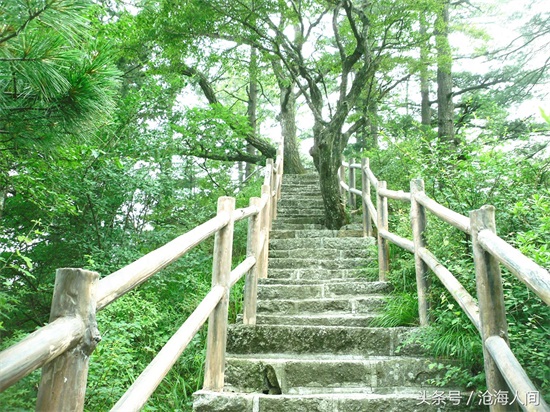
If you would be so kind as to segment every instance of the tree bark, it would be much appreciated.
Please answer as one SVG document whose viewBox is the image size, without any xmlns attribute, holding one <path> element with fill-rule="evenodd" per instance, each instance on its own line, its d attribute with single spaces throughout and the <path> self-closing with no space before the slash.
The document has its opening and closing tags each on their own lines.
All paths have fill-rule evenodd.
<svg viewBox="0 0 550 412">
<path fill-rule="evenodd" d="M 257 57 L 257 50 L 253 45 L 250 51 L 249 74 L 249 81 L 248 102 L 247 115 L 249 124 L 252 130 L 252 135 L 257 136 L 257 107 L 258 87 L 257 72 L 258 68 Z M 255 147 L 248 141 L 246 150 L 248 155 L 254 156 L 256 153 Z M 245 175 L 249 176 L 253 173 L 254 168 L 252 163 L 246 163 L 245 170 Z"/>
<path fill-rule="evenodd" d="M 431 114 L 429 94 L 430 90 L 429 85 L 429 73 L 428 69 L 429 65 L 428 39 L 427 34 L 426 21 L 424 16 L 421 16 L 420 27 L 420 33 L 422 37 L 420 49 L 421 68 L 420 69 L 420 81 L 421 103 L 421 123 L 426 131 L 431 128 Z"/>
<path fill-rule="evenodd" d="M 280 121 L 283 141 L 284 143 L 284 161 L 283 165 L 285 174 L 304 174 L 305 170 L 300 157 L 299 146 L 297 139 L 296 114 L 296 98 L 294 92 L 293 84 L 286 86 L 281 86 L 280 106 L 281 110 L 280 115 Z"/>
<path fill-rule="evenodd" d="M 342 142 L 345 137 L 342 134 L 334 125 L 322 128 L 317 125 L 314 129 L 314 145 L 310 152 L 312 156 L 320 177 L 320 187 L 322 194 L 325 213 L 325 224 L 328 229 L 339 229 L 347 223 L 347 217 L 342 199 L 340 193 L 339 186 L 338 172 L 342 159 Z"/>
<path fill-rule="evenodd" d="M 355 148 L 360 151 L 378 148 L 378 140 L 379 132 L 378 113 L 377 102 L 373 100 L 366 104 L 363 110 L 363 115 L 365 122 L 356 136 Z"/>
<path fill-rule="evenodd" d="M 369 135 L 369 140 L 370 144 L 366 149 L 378 149 L 379 126 L 378 119 L 378 105 L 376 101 L 374 101 L 369 104 L 367 108 L 366 127 L 368 131 Z"/>
<path fill-rule="evenodd" d="M 447 142 L 452 146 L 456 146 L 453 117 L 454 111 L 454 107 L 452 97 L 452 55 L 448 37 L 449 31 L 449 0 L 444 0 L 440 10 L 436 19 L 435 27 L 437 56 L 437 80 L 438 88 L 437 92 L 438 102 L 438 137 L 441 142 Z"/>
<path fill-rule="evenodd" d="M 281 132 L 284 144 L 284 161 L 283 165 L 285 174 L 304 174 L 305 170 L 300 157 L 299 146 L 297 139 L 296 114 L 296 97 L 294 93 L 294 80 L 289 76 L 285 76 L 280 62 L 272 61 L 272 66 L 280 91 L 280 111 L 279 120 L 281 127 Z"/>
</svg>

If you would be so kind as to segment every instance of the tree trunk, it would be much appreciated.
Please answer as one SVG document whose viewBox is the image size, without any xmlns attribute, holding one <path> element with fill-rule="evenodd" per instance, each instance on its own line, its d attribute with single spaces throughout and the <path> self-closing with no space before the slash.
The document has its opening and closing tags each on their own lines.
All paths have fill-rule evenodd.
<svg viewBox="0 0 550 412">
<path fill-rule="evenodd" d="M 5 200 L 7 196 L 7 190 L 4 188 L 0 188 L 0 221 L 2 218 L 4 209 L 5 201 Z"/>
<path fill-rule="evenodd" d="M 374 149 L 378 149 L 378 143 L 379 129 L 377 103 L 372 101 L 367 104 L 363 110 L 363 115 L 365 120 L 364 124 L 357 133 L 355 146 L 356 150 L 360 151 Z"/>
<path fill-rule="evenodd" d="M 280 116 L 280 121 L 284 146 L 284 161 L 283 165 L 285 174 L 302 174 L 306 172 L 300 158 L 299 145 L 297 141 L 296 114 L 296 99 L 292 85 L 286 86 L 287 87 L 281 85 L 281 90 L 280 105 L 281 109 Z"/>
<path fill-rule="evenodd" d="M 379 126 L 378 121 L 378 105 L 375 100 L 368 105 L 367 110 L 367 120 L 366 118 L 368 130 L 370 143 L 368 149 L 378 149 Z"/>
<path fill-rule="evenodd" d="M 257 131 L 257 99 L 258 95 L 257 64 L 257 50 L 255 47 L 251 47 L 250 53 L 249 74 L 248 108 L 247 115 L 249 124 L 252 130 L 252 134 L 256 137 Z M 245 172 L 245 177 L 250 176 L 254 170 L 254 166 L 250 163 L 246 163 Z M 256 151 L 253 145 L 247 142 L 247 153 L 250 155 L 255 155 Z"/>
<path fill-rule="evenodd" d="M 325 224 L 328 229 L 339 229 L 347 223 L 347 217 L 340 193 L 339 189 L 338 170 L 342 160 L 341 155 L 342 151 L 341 144 L 343 137 L 336 139 L 336 134 L 342 134 L 333 127 L 326 127 L 314 126 L 314 145 L 310 152 L 312 156 L 320 177 L 320 187 L 323 197 L 323 203 L 325 211 Z"/>
<path fill-rule="evenodd" d="M 448 37 L 449 15 L 449 0 L 444 0 L 444 3 L 436 19 L 435 25 L 437 57 L 437 80 L 438 88 L 437 92 L 438 104 L 438 137 L 441 142 L 447 142 L 453 146 L 456 145 L 455 138 L 453 117 L 454 111 L 454 107 L 452 99 L 452 55 Z"/>
<path fill-rule="evenodd" d="M 421 16 L 420 27 L 420 32 L 422 39 L 420 50 L 421 67 L 420 70 L 420 81 L 421 103 L 421 123 L 426 131 L 431 128 L 431 113 L 429 95 L 430 88 L 429 87 L 429 73 L 428 69 L 429 65 L 429 53 L 428 49 L 429 45 L 429 40 L 427 37 L 426 21 L 424 16 Z"/>
<path fill-rule="evenodd" d="M 305 170 L 300 158 L 299 145 L 297 142 L 296 119 L 296 97 L 294 93 L 294 82 L 289 76 L 285 76 L 281 63 L 273 60 L 272 66 L 280 91 L 280 107 L 281 111 L 279 116 L 279 120 L 281 125 L 281 131 L 284 142 L 284 161 L 283 165 L 285 174 L 304 174 Z"/>
</svg>

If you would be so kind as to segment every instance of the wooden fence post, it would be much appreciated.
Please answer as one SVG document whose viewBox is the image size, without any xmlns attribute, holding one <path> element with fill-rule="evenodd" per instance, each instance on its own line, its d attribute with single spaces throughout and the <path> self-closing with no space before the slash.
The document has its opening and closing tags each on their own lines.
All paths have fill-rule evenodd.
<svg viewBox="0 0 550 412">
<path fill-rule="evenodd" d="M 261 218 L 262 212 L 250 217 L 248 226 L 247 247 L 247 255 L 255 257 L 256 261 L 255 265 L 248 271 L 245 282 L 243 320 L 243 323 L 247 325 L 256 325 L 257 293 L 257 283 L 261 269 L 260 258 L 261 252 L 259 243 L 261 230 Z M 256 197 L 250 198 L 250 206 L 255 206 L 259 208 L 261 204 L 261 199 Z"/>
<path fill-rule="evenodd" d="M 266 173 L 264 177 L 264 183 L 262 184 L 271 184 L 270 181 L 272 176 L 273 166 L 273 159 L 267 159 L 266 162 Z"/>
<path fill-rule="evenodd" d="M 278 175 L 274 169 L 274 173 L 272 177 L 270 189 L 270 203 L 271 201 L 270 210 L 270 229 L 271 231 L 273 221 L 276 219 L 277 215 L 277 181 L 279 176 Z"/>
<path fill-rule="evenodd" d="M 429 313 L 428 315 L 429 305 L 427 299 L 428 289 L 429 285 L 427 276 L 428 274 L 428 267 L 419 254 L 419 249 L 426 246 L 425 236 L 426 224 L 426 217 L 425 208 L 415 200 L 415 193 L 424 192 L 424 181 L 421 179 L 415 179 L 410 181 L 411 199 L 411 205 L 410 214 L 413 236 L 415 265 L 419 312 L 420 326 L 427 326 L 429 322 Z"/>
<path fill-rule="evenodd" d="M 261 195 L 264 199 L 267 195 L 267 202 L 262 210 L 261 215 L 260 222 L 260 237 L 263 237 L 264 241 L 260 251 L 260 261 L 259 263 L 261 267 L 259 274 L 259 278 L 267 278 L 268 264 L 269 240 L 270 236 L 271 222 L 271 213 L 270 209 L 271 205 L 270 189 L 269 185 L 263 185 L 261 189 Z"/>
<path fill-rule="evenodd" d="M 349 184 L 350 191 L 349 192 L 349 197 L 348 201 L 350 209 L 351 210 L 355 209 L 356 205 L 355 200 L 355 196 L 350 189 L 355 188 L 356 184 L 355 177 L 355 169 L 352 168 L 352 164 L 356 161 L 353 158 L 349 160 L 349 168 L 348 172 Z"/>
<path fill-rule="evenodd" d="M 264 180 L 264 185 L 267 185 L 269 189 L 269 197 L 268 202 L 270 203 L 270 207 L 268 208 L 269 212 L 269 228 L 271 231 L 272 217 L 272 207 L 273 202 L 272 197 L 274 182 L 274 163 L 273 159 L 266 159 L 266 174 Z M 263 190 L 263 185 L 262 188 Z"/>
<path fill-rule="evenodd" d="M 218 231 L 215 236 L 213 261 L 212 282 L 212 286 L 220 285 L 226 289 L 225 294 L 209 317 L 204 385 L 204 390 L 219 391 L 223 390 L 224 382 L 225 356 L 228 318 L 229 285 L 231 268 L 233 235 L 234 227 L 233 218 L 231 217 L 227 225 Z M 235 208 L 235 199 L 230 197 L 220 197 L 218 200 L 218 215 L 223 214 L 228 214 L 232 217 L 232 213 Z"/>
<path fill-rule="evenodd" d="M 282 182 L 284 167 L 284 146 L 282 142 L 279 146 L 277 153 L 277 157 L 281 159 L 279 164 L 279 168 L 277 172 L 280 180 L 277 189 L 277 200 L 280 200 L 281 196 L 281 192 Z"/>
<path fill-rule="evenodd" d="M 491 394 L 495 394 L 499 391 L 509 391 L 507 384 L 490 354 L 485 347 L 485 341 L 491 336 L 500 336 L 508 344 L 508 329 L 506 318 L 502 280 L 498 261 L 489 253 L 485 251 L 478 241 L 478 233 L 485 228 L 496 233 L 495 216 L 495 208 L 491 206 L 483 206 L 482 208 L 470 212 L 472 246 L 476 277 L 476 284 L 483 345 L 484 365 L 487 387 Z M 513 405 L 494 405 L 490 407 L 491 412 L 512 411 L 518 410 L 515 404 Z"/>
<path fill-rule="evenodd" d="M 365 169 L 369 167 L 369 158 L 363 158 L 361 162 L 361 169 L 362 191 L 362 200 L 363 222 L 363 236 L 372 236 L 372 225 L 370 213 L 365 199 L 370 199 L 371 194 L 370 189 L 370 183 Z"/>
<path fill-rule="evenodd" d="M 378 181 L 377 194 L 377 220 L 378 234 L 377 238 L 378 242 L 379 281 L 385 281 L 387 274 L 389 271 L 389 246 L 387 240 L 382 237 L 380 233 L 383 230 L 388 230 L 388 203 L 387 198 L 379 194 L 379 189 L 386 189 L 387 183 L 384 181 Z"/>
<path fill-rule="evenodd" d="M 85 333 L 80 343 L 73 348 L 62 354 L 42 368 L 42 374 L 38 394 L 36 410 L 59 411 L 83 411 L 90 354 L 92 353 L 100 339 L 96 321 L 96 301 L 94 293 L 99 277 L 97 273 L 81 269 L 64 268 L 57 269 L 50 318 L 51 322 L 60 317 L 78 317 L 82 319 L 85 329 Z"/>
<path fill-rule="evenodd" d="M 345 167 L 341 164 L 339 168 L 339 188 L 340 196 L 343 197 L 344 197 L 345 193 L 345 189 L 340 185 L 340 182 L 344 182 L 345 184 Z"/>
</svg>

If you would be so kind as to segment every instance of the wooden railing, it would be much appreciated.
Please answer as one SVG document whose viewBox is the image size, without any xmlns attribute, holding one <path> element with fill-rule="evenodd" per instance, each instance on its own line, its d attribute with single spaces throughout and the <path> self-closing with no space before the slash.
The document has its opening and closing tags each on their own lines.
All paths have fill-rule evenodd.
<svg viewBox="0 0 550 412">
<path fill-rule="evenodd" d="M 274 164 L 270 158 L 267 162 L 260 198 L 252 197 L 248 207 L 235 210 L 235 198 L 219 197 L 217 216 L 121 269 L 101 279 L 97 273 L 80 269 L 59 269 L 56 274 L 53 301 L 48 325 L 39 329 L 11 347 L 0 353 L 0 392 L 39 368 L 43 368 L 36 409 L 52 411 L 83 411 L 89 358 L 100 339 L 96 318 L 96 313 L 158 272 L 187 253 L 193 247 L 215 234 L 213 261 L 212 288 L 195 310 L 165 345 L 112 409 L 116 411 L 138 411 L 146 402 L 203 324 L 209 318 L 204 389 L 221 392 L 224 382 L 225 354 L 228 320 L 229 289 L 246 273 L 244 300 L 244 324 L 256 324 L 257 279 L 267 277 L 267 265 L 269 238 L 272 221 L 275 217 L 282 182 L 283 156 L 281 144 Z M 247 258 L 231 270 L 234 223 L 248 218 Z"/>
<path fill-rule="evenodd" d="M 431 199 L 424 193 L 424 182 L 420 179 L 411 180 L 409 192 L 389 190 L 385 181 L 379 181 L 371 170 L 368 159 L 362 159 L 361 164 L 343 162 L 339 172 L 342 197 L 346 195 L 350 207 L 355 208 L 356 195 L 362 200 L 363 230 L 365 236 L 373 236 L 373 222 L 377 230 L 379 269 L 379 280 L 386 280 L 389 267 L 388 241 L 414 254 L 420 323 L 423 327 L 429 323 L 428 287 L 427 276 L 429 269 L 436 275 L 464 311 L 480 333 L 483 342 L 485 374 L 488 390 L 495 395 L 501 391 L 510 391 L 518 396 L 522 409 L 526 411 L 550 411 L 550 409 L 517 360 L 509 347 L 502 281 L 499 263 L 503 265 L 548 305 L 550 305 L 550 273 L 502 239 L 496 234 L 495 219 L 495 210 L 493 206 L 484 206 L 478 210 L 471 211 L 469 218 L 451 210 Z M 437 258 L 428 248 L 425 236 L 427 211 L 471 236 L 476 279 L 477 303 L 457 279 Z M 388 225 L 388 198 L 410 203 L 410 216 L 413 238 L 409 240 L 390 232 Z M 495 404 L 490 407 L 492 411 L 512 410 L 509 405 Z M 356 170 L 361 174 L 361 191 L 355 187 Z M 371 186 L 374 187 L 375 202 L 371 196 Z M 348 176 L 346 184 L 346 168 Z"/>
</svg>

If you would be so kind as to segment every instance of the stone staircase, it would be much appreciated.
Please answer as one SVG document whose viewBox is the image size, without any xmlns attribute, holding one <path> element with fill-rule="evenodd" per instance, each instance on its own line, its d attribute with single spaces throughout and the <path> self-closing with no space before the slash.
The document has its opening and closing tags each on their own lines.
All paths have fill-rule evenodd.
<svg viewBox="0 0 550 412">
<path fill-rule="evenodd" d="M 346 230 L 334 231 L 323 228 L 323 210 L 317 175 L 285 175 L 278 215 L 271 234 L 268 279 L 259 280 L 257 326 L 231 325 L 228 336 L 225 388 L 223 393 L 200 391 L 194 394 L 194 412 L 311 412 L 419 411 L 472 410 L 466 407 L 467 396 L 462 394 L 461 403 L 440 398 L 456 391 L 429 386 L 426 381 L 445 372 L 429 366 L 434 361 L 423 356 L 419 347 L 406 341 L 414 328 L 379 328 L 370 326 L 384 305 L 391 287 L 388 283 L 366 281 L 364 268 L 369 260 L 368 246 L 374 240 L 362 238 L 362 231 Z"/>
</svg>

